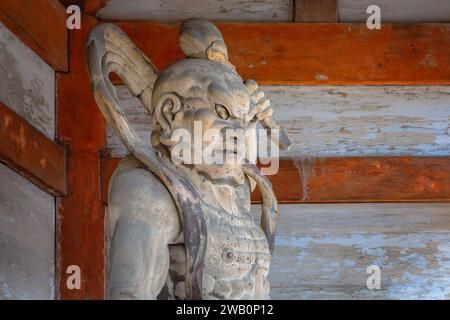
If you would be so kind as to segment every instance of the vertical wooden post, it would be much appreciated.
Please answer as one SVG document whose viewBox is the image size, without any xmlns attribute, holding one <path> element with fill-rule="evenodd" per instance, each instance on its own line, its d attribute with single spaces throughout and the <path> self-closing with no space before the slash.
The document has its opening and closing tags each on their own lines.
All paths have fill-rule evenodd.
<svg viewBox="0 0 450 320">
<path fill-rule="evenodd" d="M 58 222 L 59 232 L 58 243 L 60 299 L 104 299 L 104 218 L 105 208 L 101 201 L 101 176 L 100 153 L 105 146 L 105 123 L 92 95 L 84 59 L 84 44 L 90 30 L 97 25 L 97 21 L 94 17 L 83 16 L 80 30 L 70 31 L 69 40 L 69 73 L 58 73 L 57 84 L 57 138 L 67 143 L 67 172 L 68 192 L 66 197 L 60 198 L 58 207 L 59 211 Z M 66 284 L 68 276 L 66 272 L 69 265 L 78 265 L 81 270 L 81 289 L 69 289 Z"/>
</svg>

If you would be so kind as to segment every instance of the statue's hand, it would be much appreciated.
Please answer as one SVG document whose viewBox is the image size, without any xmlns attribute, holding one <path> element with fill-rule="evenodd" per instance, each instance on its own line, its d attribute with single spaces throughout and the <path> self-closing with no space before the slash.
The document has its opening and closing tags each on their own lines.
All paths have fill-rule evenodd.
<svg viewBox="0 0 450 320">
<path fill-rule="evenodd" d="M 260 89 L 256 81 L 250 79 L 245 81 L 244 83 L 251 97 L 253 104 L 253 108 L 251 109 L 246 117 L 246 122 L 255 121 L 255 122 L 264 120 L 272 117 L 273 113 L 273 110 L 271 106 L 270 101 L 265 95 L 264 90 Z"/>
<path fill-rule="evenodd" d="M 253 108 L 249 112 L 245 120 L 247 123 L 256 124 L 259 120 L 261 123 L 263 128 L 267 129 L 269 135 L 272 141 L 282 150 L 289 150 L 291 143 L 289 138 L 285 132 L 272 117 L 273 111 L 269 100 L 254 80 L 246 80 L 244 83 L 250 95 L 253 102 Z"/>
</svg>

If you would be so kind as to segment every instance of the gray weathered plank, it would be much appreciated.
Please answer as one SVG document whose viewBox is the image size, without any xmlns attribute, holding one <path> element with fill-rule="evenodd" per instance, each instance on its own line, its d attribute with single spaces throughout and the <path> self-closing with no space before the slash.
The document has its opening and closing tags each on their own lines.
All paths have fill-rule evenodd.
<svg viewBox="0 0 450 320">
<path fill-rule="evenodd" d="M 5 166 L 0 164 L 0 299 L 54 299 L 55 230 L 55 199 L 21 176 L 12 171 Z"/>
<path fill-rule="evenodd" d="M 410 156 L 438 156 L 450 154 L 450 87 L 446 86 L 310 86 L 271 86 L 265 88 L 275 110 L 275 117 L 287 131 L 293 143 L 290 153 L 297 156 L 369 156 L 386 155 L 395 156 L 399 155 Z"/>
<path fill-rule="evenodd" d="M 307 205 L 281 205 L 275 250 L 269 277 L 271 284 L 271 298 L 276 299 L 450 299 L 450 204 L 309 204 Z M 369 265 L 378 265 L 381 269 L 381 290 L 369 290 L 366 285 L 367 277 L 366 270 Z M 254 205 L 253 210 L 256 214 L 260 208 Z"/>
<path fill-rule="evenodd" d="M 293 4 L 292 0 L 274 0 L 270 1 L 244 0 L 237 2 L 233 0 L 224 0 L 220 1 L 210 0 L 176 1 L 178 0 L 132 0 L 128 1 L 118 0 L 110 0 L 106 6 L 97 13 L 97 17 L 102 19 L 117 20 L 146 20 L 177 21 L 184 20 L 188 18 L 203 18 L 213 20 L 252 21 L 291 21 L 293 14 Z"/>
<path fill-rule="evenodd" d="M 289 153 L 282 153 L 286 156 L 374 156 L 378 155 L 407 156 L 450 156 L 450 87 L 446 86 L 262 86 L 266 93 L 270 98 L 275 111 L 275 117 L 287 131 L 293 145 Z M 132 124 L 144 140 L 149 142 L 150 130 L 150 122 L 138 100 L 131 97 L 124 86 L 118 86 L 119 95 Z M 119 139 L 108 129 L 108 148 L 112 149 L 113 156 L 122 156 L 127 153 Z"/>
<path fill-rule="evenodd" d="M 53 69 L 42 60 L 29 48 L 25 45 L 0 22 L 0 72 L 1 76 L 0 87 L 0 101 L 9 107 L 48 137 L 53 140 L 55 135 L 54 115 L 55 111 L 55 75 Z"/>
<path fill-rule="evenodd" d="M 292 0 L 263 1 L 249 0 L 236 2 L 231 0 L 217 1 L 196 1 L 182 2 L 174 0 L 165 1 L 159 0 L 150 1 L 146 0 L 133 0 L 129 1 L 115 0 L 110 0 L 106 6 L 98 12 L 97 18 L 113 20 L 145 20 L 178 21 L 193 17 L 201 17 L 213 20 L 248 21 L 292 21 L 294 8 Z M 368 0 L 339 0 L 339 19 L 343 22 L 365 22 L 368 16 L 366 10 L 369 5 L 376 4 L 380 6 L 382 11 L 382 21 L 389 22 L 450 22 L 450 2 L 446 0 L 431 0 L 427 1 L 419 0 L 380 0 L 376 1 Z"/>
<path fill-rule="evenodd" d="M 381 20 L 385 22 L 450 22 L 450 1 L 446 0 L 394 0 L 379 0 L 375 1 L 371 0 L 339 0 L 339 18 L 341 22 L 362 22 L 366 21 L 369 15 L 366 12 L 368 6 L 375 4 L 381 7 Z"/>
<path fill-rule="evenodd" d="M 124 85 L 118 85 L 116 87 L 119 100 L 132 126 L 143 140 L 150 144 L 151 129 L 151 124 L 150 119 L 145 109 L 137 98 L 132 97 L 130 93 Z M 107 130 L 107 148 L 111 149 L 112 156 L 117 157 L 121 157 L 129 154 L 118 136 L 114 132 L 108 125 Z"/>
</svg>

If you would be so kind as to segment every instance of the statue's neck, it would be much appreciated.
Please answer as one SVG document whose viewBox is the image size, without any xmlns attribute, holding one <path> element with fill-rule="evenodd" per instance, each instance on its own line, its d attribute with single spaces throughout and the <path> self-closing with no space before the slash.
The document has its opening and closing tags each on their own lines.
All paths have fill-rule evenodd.
<svg viewBox="0 0 450 320">
<path fill-rule="evenodd" d="M 188 177 L 193 186 L 205 202 L 212 206 L 221 208 L 231 214 L 239 216 L 244 213 L 248 213 L 250 209 L 250 188 L 246 180 L 241 184 L 233 183 L 229 183 L 222 181 L 215 181 L 200 174 L 194 169 L 188 168 L 181 166 L 180 169 Z"/>
</svg>

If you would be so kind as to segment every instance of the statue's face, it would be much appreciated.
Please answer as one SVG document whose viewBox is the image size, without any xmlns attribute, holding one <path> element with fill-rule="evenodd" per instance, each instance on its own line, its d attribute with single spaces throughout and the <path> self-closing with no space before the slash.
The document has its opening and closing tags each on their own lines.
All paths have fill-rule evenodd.
<svg viewBox="0 0 450 320">
<path fill-rule="evenodd" d="M 254 127 L 247 117 L 252 102 L 247 90 L 242 81 L 234 72 L 217 62 L 200 59 L 191 59 L 181 61 L 171 66 L 162 73 L 155 84 L 153 95 L 153 102 L 156 118 L 161 127 L 160 142 L 167 147 L 174 161 L 174 156 L 181 158 L 184 165 L 192 166 L 202 175 L 213 180 L 224 180 L 228 182 L 240 183 L 244 181 L 242 166 L 246 155 L 248 159 L 248 147 L 254 145 Z M 185 132 L 190 133 L 190 137 L 184 136 Z"/>
</svg>

